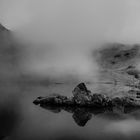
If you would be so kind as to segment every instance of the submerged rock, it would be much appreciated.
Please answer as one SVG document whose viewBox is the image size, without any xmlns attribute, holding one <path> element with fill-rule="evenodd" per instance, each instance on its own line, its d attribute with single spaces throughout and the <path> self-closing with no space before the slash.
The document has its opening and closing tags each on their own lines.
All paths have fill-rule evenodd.
<svg viewBox="0 0 140 140">
<path fill-rule="evenodd" d="M 94 94 L 92 95 L 92 99 L 91 103 L 95 106 L 100 107 L 104 107 L 112 105 L 111 104 L 111 99 L 108 97 L 104 95 L 100 94 Z"/>
</svg>

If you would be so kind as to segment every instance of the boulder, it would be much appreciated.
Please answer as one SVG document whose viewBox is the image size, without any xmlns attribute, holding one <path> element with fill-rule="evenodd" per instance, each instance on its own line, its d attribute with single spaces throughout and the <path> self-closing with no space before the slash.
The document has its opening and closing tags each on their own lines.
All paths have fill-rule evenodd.
<svg viewBox="0 0 140 140">
<path fill-rule="evenodd" d="M 111 105 L 111 101 L 110 98 L 105 96 L 106 95 L 100 94 L 94 94 L 93 93 L 92 98 L 91 104 L 97 107 L 103 107 L 110 106 Z"/>
<path fill-rule="evenodd" d="M 68 98 L 65 96 L 64 96 L 57 94 L 51 94 L 53 95 L 49 95 L 45 97 L 39 97 L 32 103 L 36 104 L 45 105 L 50 104 L 54 105 L 55 104 L 61 105 L 66 103 L 69 102 Z"/>
<path fill-rule="evenodd" d="M 91 91 L 89 91 L 84 83 L 81 83 L 77 85 L 72 92 L 74 97 L 73 98 L 76 104 L 83 105 L 85 105 L 91 102 L 92 100 L 92 98 Z"/>
</svg>

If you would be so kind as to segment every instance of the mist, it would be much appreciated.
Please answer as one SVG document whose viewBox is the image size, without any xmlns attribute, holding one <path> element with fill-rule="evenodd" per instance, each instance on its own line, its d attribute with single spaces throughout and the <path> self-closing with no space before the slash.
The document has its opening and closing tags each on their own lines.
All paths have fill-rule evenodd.
<svg viewBox="0 0 140 140">
<path fill-rule="evenodd" d="M 72 1 L 64 0 L 35 0 L 37 1 L 31 0 L 14 0 L 10 2 L 7 0 L 2 0 L 0 3 L 0 20 L 8 29 L 12 30 L 18 40 L 25 44 L 25 52 L 22 59 L 22 70 L 28 73 L 33 73 L 37 74 L 44 75 L 60 76 L 66 74 L 71 74 L 86 77 L 97 76 L 98 67 L 96 63 L 91 54 L 92 50 L 96 49 L 106 42 L 138 43 L 139 43 L 139 36 L 140 32 L 139 23 L 140 2 L 136 0 L 105 0 L 70 0 Z"/>
</svg>

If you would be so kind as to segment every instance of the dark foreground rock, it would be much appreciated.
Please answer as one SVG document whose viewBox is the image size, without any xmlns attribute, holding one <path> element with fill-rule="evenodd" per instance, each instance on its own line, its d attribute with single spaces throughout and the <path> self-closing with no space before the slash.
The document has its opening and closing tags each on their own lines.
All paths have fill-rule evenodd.
<svg viewBox="0 0 140 140">
<path fill-rule="evenodd" d="M 74 105 L 75 104 L 73 98 L 68 98 L 65 96 L 64 96 L 57 94 L 51 94 L 53 95 L 49 95 L 45 97 L 38 97 L 37 99 L 32 102 L 37 105 L 39 104 L 42 105 Z"/>
<path fill-rule="evenodd" d="M 74 97 L 73 98 L 76 104 L 81 105 L 90 104 L 92 100 L 92 98 L 91 91 L 88 90 L 84 83 L 81 83 L 77 86 L 76 86 L 72 92 Z"/>
<path fill-rule="evenodd" d="M 80 84 L 76 86 L 72 92 L 73 93 L 73 97 L 69 98 L 68 97 L 57 94 L 53 94 L 45 97 L 39 97 L 35 100 L 33 102 L 35 105 L 40 104 L 40 106 L 54 105 L 61 106 L 69 106 L 86 107 L 96 107 L 100 108 L 111 107 L 117 106 L 117 107 L 121 106 L 120 107 L 124 106 L 124 107 L 128 106 L 129 107 L 139 107 L 140 105 L 137 100 L 133 99 L 135 98 L 127 97 L 120 97 L 110 98 L 104 95 L 100 94 L 91 94 L 91 91 L 88 90 L 84 83 L 80 83 Z"/>
</svg>

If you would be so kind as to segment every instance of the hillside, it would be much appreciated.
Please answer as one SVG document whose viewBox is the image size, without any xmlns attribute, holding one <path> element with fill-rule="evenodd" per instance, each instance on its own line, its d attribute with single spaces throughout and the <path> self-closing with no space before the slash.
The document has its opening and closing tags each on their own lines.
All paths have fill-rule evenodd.
<svg viewBox="0 0 140 140">
<path fill-rule="evenodd" d="M 16 47 L 16 44 L 13 38 L 12 32 L 4 27 L 4 26 L 0 24 L 0 80 L 1 82 L 5 81 L 10 82 L 10 80 L 14 80 L 19 74 L 18 64 L 19 58 L 19 49 L 17 45 Z"/>
</svg>

